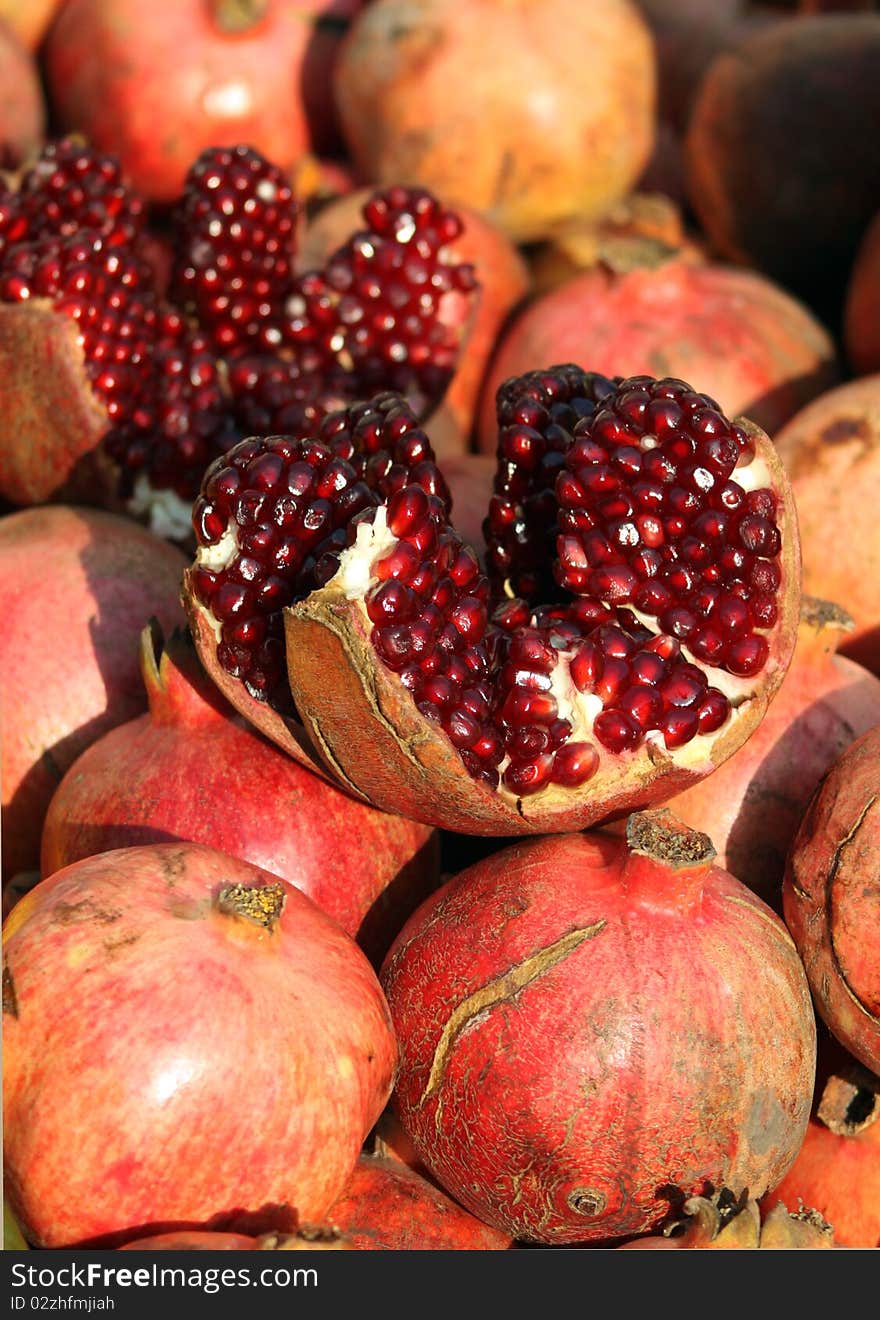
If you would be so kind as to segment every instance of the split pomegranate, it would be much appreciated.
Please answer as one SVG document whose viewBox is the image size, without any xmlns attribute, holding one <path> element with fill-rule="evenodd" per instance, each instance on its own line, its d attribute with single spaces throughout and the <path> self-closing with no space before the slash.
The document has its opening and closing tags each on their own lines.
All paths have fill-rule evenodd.
<svg viewBox="0 0 880 1320">
<path fill-rule="evenodd" d="M 60 505 L 6 513 L 0 520 L 0 561 L 6 584 L 5 625 L 0 636 L 0 701 L 3 711 L 2 766 L 3 879 L 39 866 L 40 835 L 50 798 L 73 761 L 103 733 L 143 712 L 147 701 L 138 669 L 138 638 L 146 620 L 154 614 L 169 631 L 184 621 L 178 599 L 185 558 L 178 549 L 160 540 L 131 521 L 107 513 Z"/>
<path fill-rule="evenodd" d="M 463 228 L 461 219 L 424 191 L 395 187 L 371 194 L 360 209 L 360 227 L 312 270 L 294 269 L 298 205 L 280 168 L 247 146 L 208 149 L 194 162 L 173 220 L 170 255 L 143 231 L 145 200 L 127 184 L 116 160 L 68 138 L 51 144 L 0 196 L 0 370 L 9 436 L 0 464 L 0 493 L 20 505 L 64 497 L 126 510 L 172 540 L 189 538 L 192 501 L 208 463 L 249 431 L 306 434 L 327 410 L 386 386 L 401 390 L 422 413 L 433 408 L 452 378 L 477 291 L 474 268 L 448 250 Z"/>
<path fill-rule="evenodd" d="M 700 382 L 730 417 L 742 413 L 773 435 L 778 427 L 810 400 L 836 383 L 838 375 L 834 343 L 826 330 L 804 305 L 757 273 L 691 259 L 659 247 L 631 265 L 600 264 L 525 306 L 504 331 L 484 385 L 478 447 L 487 452 L 494 450 L 493 400 L 501 382 L 543 361 L 583 361 L 602 373 L 669 375 Z"/>
<path fill-rule="evenodd" d="M 513 1245 L 510 1236 L 482 1222 L 458 1205 L 425 1178 L 395 1160 L 362 1154 L 343 1193 L 327 1213 L 328 1222 L 359 1250 L 505 1250 Z"/>
<path fill-rule="evenodd" d="M 833 1226 L 837 1246 L 864 1248 L 880 1247 L 880 1078 L 849 1058 L 837 1063 L 823 1082 L 799 1154 L 787 1174 L 761 1201 L 762 1212 L 767 1218 L 780 1204 L 795 1212 L 801 1204 L 813 1205 Z"/>
<path fill-rule="evenodd" d="M 439 841 L 429 827 L 368 807 L 279 753 L 235 713 L 201 669 L 188 637 L 178 632 L 164 645 L 155 627 L 145 629 L 141 639 L 141 667 L 149 705 L 149 712 L 108 732 L 75 761 L 54 793 L 43 828 L 41 866 L 44 877 L 84 857 L 118 847 L 183 840 L 204 843 L 282 877 L 304 892 L 356 939 L 376 966 L 405 919 L 439 879 Z"/>
<path fill-rule="evenodd" d="M 110 851 L 73 864 L 45 880 L 16 906 L 4 925 L 4 1170 L 11 1204 L 29 1239 L 40 1247 L 111 1246 L 153 1233 L 192 1228 L 254 1233 L 319 1220 L 341 1193 L 356 1164 L 362 1142 L 389 1098 L 397 1051 L 384 999 L 368 960 L 339 926 L 300 891 L 266 871 L 197 844 L 160 844 Z"/>
<path fill-rule="evenodd" d="M 848 359 L 855 373 L 862 375 L 880 371 L 880 257 L 880 210 L 862 237 L 848 281 L 845 306 L 844 337 Z"/>
<path fill-rule="evenodd" d="M 777 450 L 789 474 L 796 502 L 803 552 L 804 589 L 813 595 L 843 603 L 855 622 L 855 629 L 841 641 L 841 651 L 880 676 L 880 547 L 872 498 L 864 495 L 877 489 L 880 482 L 880 373 L 845 383 L 813 400 L 785 425 L 775 438 Z"/>
<path fill-rule="evenodd" d="M 782 912 L 782 881 L 787 853 L 815 788 L 837 757 L 855 739 L 880 721 L 880 679 L 837 652 L 837 644 L 854 628 L 851 618 L 836 605 L 805 597 L 794 655 L 778 694 L 762 722 L 746 743 L 711 776 L 669 799 L 668 806 L 689 825 L 708 834 L 716 847 L 719 863 L 744 882 L 777 912 Z"/>
<path fill-rule="evenodd" d="M 487 521 L 489 574 L 449 522 L 448 492 L 423 431 L 401 398 L 388 393 L 326 417 L 310 440 L 248 439 L 209 469 L 193 514 L 198 550 L 184 586 L 192 627 L 203 661 L 233 705 L 296 757 L 320 756 L 345 787 L 386 810 L 467 833 L 510 835 L 577 828 L 671 793 L 720 764 L 753 730 L 788 665 L 794 638 L 799 589 L 797 533 L 786 481 L 771 444 L 755 427 L 727 422 L 709 397 L 676 380 L 639 377 L 617 383 L 566 365 L 510 380 L 499 393 L 499 458 Z"/>
<path fill-rule="evenodd" d="M 877 859 L 880 854 L 880 722 L 854 742 L 837 759 L 811 801 L 791 848 L 783 885 L 783 914 L 805 965 L 816 1008 L 835 1038 L 866 1067 L 880 1074 L 880 892 L 877 885 Z"/>
<path fill-rule="evenodd" d="M 45 134 L 46 114 L 39 74 L 35 62 L 14 33 L 3 21 L 2 5 L 0 5 L 0 167 L 9 165 L 10 159 L 18 161 L 28 156 L 38 148 Z"/>
<path fill-rule="evenodd" d="M 354 163 L 367 180 L 418 184 L 482 212 L 518 242 L 544 237 L 557 224 L 573 217 L 599 214 L 632 188 L 650 154 L 653 135 L 656 73 L 651 35 L 632 0 L 542 0 L 472 0 L 464 7 L 456 0 L 374 0 L 361 11 L 343 42 L 335 74 L 335 91 L 344 135 Z M 588 52 L 589 77 L 585 77 L 584 53 Z"/>
<path fill-rule="evenodd" d="M 288 173 L 313 144 L 324 150 L 336 140 L 335 113 L 327 91 L 341 35 L 360 0 L 179 0 L 171 7 L 146 7 L 138 0 L 71 0 L 58 15 L 45 44 L 47 84 L 57 119 L 65 130 L 83 132 L 100 150 L 116 153 L 137 188 L 153 201 L 174 202 L 192 161 L 205 147 L 250 142 Z"/>
<path fill-rule="evenodd" d="M 464 871 L 427 900 L 403 927 L 380 973 L 402 1052 L 392 1103 L 423 1162 L 449 1194 L 486 1222 L 522 1240 L 544 1243 L 601 1243 L 657 1229 L 692 1196 L 706 1196 L 721 1186 L 756 1197 L 779 1182 L 796 1157 L 808 1121 L 815 1067 L 815 1022 L 803 966 L 783 923 L 749 890 L 714 864 L 711 843 L 662 809 L 630 816 L 626 842 L 600 832 L 523 841 Z"/>
<path fill-rule="evenodd" d="M 721 256 L 760 269 L 827 316 L 837 318 L 842 306 L 841 294 L 862 232 L 880 206 L 880 140 L 864 128 L 880 118 L 880 14 L 819 14 L 763 25 L 713 61 L 700 84 L 688 123 L 685 147 L 689 199 L 703 230 Z"/>
</svg>

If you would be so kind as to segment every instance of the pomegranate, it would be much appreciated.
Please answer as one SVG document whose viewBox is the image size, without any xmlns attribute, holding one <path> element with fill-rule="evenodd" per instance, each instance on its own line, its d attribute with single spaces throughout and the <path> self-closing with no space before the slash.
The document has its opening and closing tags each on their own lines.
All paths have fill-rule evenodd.
<svg viewBox="0 0 880 1320">
<path fill-rule="evenodd" d="M 784 925 L 752 892 L 714 864 L 711 842 L 662 809 L 630 816 L 626 841 L 599 832 L 523 841 L 466 870 L 429 898 L 405 924 L 380 973 L 402 1052 L 392 1103 L 419 1156 L 446 1191 L 480 1218 L 519 1239 L 543 1243 L 600 1243 L 656 1229 L 689 1198 L 722 1187 L 756 1197 L 778 1182 L 794 1161 L 808 1121 L 815 1066 L 815 1023 L 804 970 Z"/>
<path fill-rule="evenodd" d="M 794 22 L 779 20 L 750 34 L 712 62 L 700 85 L 689 120 L 685 149 L 689 199 L 706 234 L 722 256 L 758 268 L 828 315 L 838 315 L 841 292 L 863 230 L 880 205 L 880 139 L 864 127 L 880 119 L 880 14 L 809 15 Z"/>
<path fill-rule="evenodd" d="M 184 1230 L 141 1238 L 123 1244 L 118 1250 L 185 1250 L 189 1251 L 242 1250 L 350 1250 L 355 1248 L 350 1241 L 332 1229 L 313 1225 L 302 1225 L 293 1233 L 266 1233 L 256 1237 L 242 1233 L 228 1233 L 213 1231 Z"/>
<path fill-rule="evenodd" d="M 316 269 L 294 271 L 298 205 L 281 169 L 249 147 L 207 149 L 193 164 L 173 220 L 170 253 L 144 230 L 145 199 L 128 185 L 116 160 L 68 138 L 53 143 L 0 194 L 0 376 L 10 437 L 0 461 L 0 493 L 20 505 L 63 497 L 118 508 L 144 519 L 161 535 L 186 542 L 191 535 L 191 503 L 208 462 L 248 432 L 306 434 L 328 409 L 386 386 L 402 390 L 422 413 L 434 407 L 452 377 L 476 293 L 475 271 L 447 250 L 461 232 L 462 220 L 426 192 L 396 187 L 372 194 L 361 210 L 361 226 Z"/>
<path fill-rule="evenodd" d="M 468 449 L 481 387 L 489 358 L 504 323 L 529 291 L 530 271 L 522 254 L 501 229 L 472 208 L 462 205 L 457 208 L 463 227 L 460 234 L 448 245 L 449 258 L 473 267 L 479 276 L 480 286 L 467 335 L 466 346 L 441 401 L 426 423 L 436 455 L 443 460 Z M 307 227 L 302 240 L 299 259 L 303 268 L 320 268 L 349 233 L 356 227 L 358 214 L 370 194 L 368 189 L 360 189 L 323 208 Z"/>
<path fill-rule="evenodd" d="M 688 824 L 710 835 L 718 853 L 718 861 L 781 915 L 782 885 L 786 856 L 814 789 L 840 753 L 859 736 L 880 721 L 880 679 L 837 652 L 837 643 L 853 626 L 851 618 L 835 604 L 805 597 L 794 655 L 778 695 L 751 738 L 709 778 L 670 798 L 668 806 Z"/>
<path fill-rule="evenodd" d="M 328 87 L 342 32 L 360 0 L 178 0 L 172 7 L 148 8 L 136 0 L 65 0 L 46 42 L 44 54 L 50 98 L 61 127 L 85 133 L 99 150 L 117 154 L 134 185 L 151 200 L 166 203 L 176 200 L 192 160 L 205 148 L 248 142 L 289 172 L 311 146 L 324 151 L 338 140 L 335 118 Z"/>
<path fill-rule="evenodd" d="M 780 1205 L 796 1211 L 802 1202 L 813 1206 L 832 1223 L 837 1246 L 863 1248 L 880 1247 L 880 1077 L 850 1059 L 833 1068 L 819 1092 L 802 1147 L 787 1174 L 761 1201 L 762 1213 L 767 1217 Z"/>
<path fill-rule="evenodd" d="M 36 51 L 56 11 L 60 8 L 61 0 L 0 0 L 0 20 L 10 28 L 29 51 Z"/>
<path fill-rule="evenodd" d="M 658 69 L 658 110 L 661 118 L 680 132 L 685 129 L 694 94 L 711 60 L 729 45 L 744 19 L 745 0 L 713 0 L 708 6 L 704 0 L 638 0 L 638 5 L 646 19 L 656 42 Z"/>
<path fill-rule="evenodd" d="M 153 1233 L 192 1228 L 255 1232 L 319 1220 L 341 1193 L 355 1165 L 361 1145 L 389 1097 L 397 1052 L 384 999 L 369 961 L 339 926 L 299 890 L 266 871 L 197 844 L 159 844 L 107 852 L 73 864 L 45 880 L 16 906 L 4 926 L 4 1164 L 11 1204 L 27 1235 L 38 1247 L 111 1246 Z"/>
<path fill-rule="evenodd" d="M 35 151 L 43 139 L 46 126 L 45 106 L 37 67 L 33 59 L 14 33 L 3 21 L 0 3 L 0 167 L 10 163 L 6 155 L 16 162 Z"/>
<path fill-rule="evenodd" d="M 797 505 L 803 552 L 804 589 L 813 595 L 844 603 L 857 625 L 840 644 L 843 653 L 880 675 L 880 549 L 872 501 L 863 495 L 876 489 L 880 480 L 880 374 L 847 382 L 820 396 L 791 419 L 776 436 L 776 447 L 790 477 Z"/>
<path fill-rule="evenodd" d="M 880 210 L 862 237 L 848 282 L 845 306 L 844 335 L 847 357 L 856 374 L 880 373 Z"/>
<path fill-rule="evenodd" d="M 744 414 L 771 434 L 803 405 L 836 382 L 838 375 L 834 345 L 827 332 L 801 303 L 758 274 L 660 251 L 630 269 L 603 266 L 587 271 L 526 306 L 503 333 L 484 385 L 478 443 L 481 450 L 494 450 L 493 400 L 501 382 L 541 362 L 569 360 L 588 363 L 594 371 L 670 375 L 701 381 L 729 415 Z"/>
<path fill-rule="evenodd" d="M 544 237 L 557 223 L 579 216 L 597 215 L 632 188 L 650 154 L 654 129 L 655 61 L 650 32 L 632 0 L 546 0 L 538 7 L 529 0 L 473 0 L 464 7 L 456 0 L 374 0 L 361 11 L 344 40 L 335 73 L 335 90 L 345 139 L 357 167 L 368 180 L 420 184 L 453 201 L 475 207 L 518 242 Z M 589 78 L 584 77 L 584 54 L 589 51 Z"/>
<path fill-rule="evenodd" d="M 327 1213 L 327 1220 L 358 1250 L 505 1250 L 513 1245 L 510 1236 L 482 1222 L 458 1205 L 425 1178 L 393 1159 L 362 1155 L 343 1193 Z"/>
<path fill-rule="evenodd" d="M 836 1246 L 833 1229 L 818 1212 L 808 1209 L 789 1213 L 783 1205 L 776 1205 L 762 1221 L 760 1208 L 755 1200 L 716 1197 L 709 1199 L 702 1197 L 689 1198 L 682 1207 L 685 1218 L 674 1222 L 666 1227 L 662 1236 L 644 1236 L 623 1244 L 618 1249 L 800 1249 L 831 1248 Z"/>
<path fill-rule="evenodd" d="M 833 1034 L 854 1057 L 874 1072 L 880 1072 L 880 893 L 876 884 L 880 843 L 880 722 L 843 750 L 814 795 L 791 847 L 783 884 L 783 915 L 804 963 L 818 1012 Z"/>
<path fill-rule="evenodd" d="M 108 732 L 75 761 L 53 795 L 43 828 L 41 865 L 44 876 L 85 857 L 117 847 L 184 840 L 206 844 L 274 873 L 303 891 L 355 938 L 377 965 L 407 915 L 439 879 L 439 841 L 431 828 L 370 808 L 281 754 L 235 714 L 200 667 L 188 636 L 178 633 L 164 646 L 155 628 L 145 628 L 141 640 L 141 665 L 149 706 L 149 712 Z"/>
<path fill-rule="evenodd" d="M 748 423 L 729 423 L 712 400 L 681 381 L 643 377 L 614 382 L 568 365 L 510 380 L 499 393 L 499 462 L 486 525 L 488 574 L 448 521 L 450 497 L 423 430 L 400 397 L 388 393 L 324 418 L 313 439 L 250 438 L 209 468 L 193 518 L 199 548 L 184 585 L 188 611 L 202 661 L 234 706 L 295 757 L 320 757 L 345 787 L 384 809 L 467 834 L 512 835 L 577 828 L 660 798 L 709 772 L 750 734 L 780 682 L 793 647 L 800 585 L 794 509 L 772 443 Z"/>
<path fill-rule="evenodd" d="M 0 703 L 3 709 L 2 776 L 3 878 L 39 866 L 40 834 L 50 799 L 64 773 L 83 750 L 111 728 L 138 715 L 147 703 L 138 669 L 138 637 L 147 619 L 154 614 L 169 631 L 183 620 L 178 598 L 185 561 L 183 554 L 130 521 L 105 513 L 65 505 L 9 512 L 0 519 L 0 560 L 7 585 L 4 629 L 0 641 Z"/>
</svg>

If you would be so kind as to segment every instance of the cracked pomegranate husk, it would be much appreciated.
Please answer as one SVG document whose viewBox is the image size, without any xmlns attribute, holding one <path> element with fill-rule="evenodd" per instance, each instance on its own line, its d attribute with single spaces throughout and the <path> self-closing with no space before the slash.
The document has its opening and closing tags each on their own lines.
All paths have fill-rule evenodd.
<svg viewBox="0 0 880 1320">
<path fill-rule="evenodd" d="M 0 184 L 0 377 L 8 439 L 0 459 L 0 494 L 18 505 L 73 498 L 145 519 L 158 534 L 183 542 L 191 536 L 191 507 L 207 465 L 245 435 L 272 432 L 308 436 L 326 412 L 385 387 L 401 391 L 421 416 L 437 405 L 452 377 L 472 319 L 477 291 L 476 270 L 451 249 L 462 230 L 462 218 L 423 189 L 392 187 L 369 194 L 360 209 L 359 224 L 314 270 L 297 266 L 299 205 L 282 170 L 247 145 L 207 149 L 193 163 L 169 224 L 166 248 L 146 228 L 146 202 L 124 179 L 117 161 L 74 138 L 63 138 Z"/>
<path fill-rule="evenodd" d="M 246 439 L 209 468 L 192 515 L 198 548 L 183 589 L 201 660 L 235 707 L 299 760 L 328 769 L 347 790 L 379 807 L 453 830 L 494 836 L 577 829 L 655 802 L 709 773 L 751 734 L 782 679 L 793 649 L 799 609 L 800 563 L 794 506 L 783 469 L 767 436 L 745 419 L 730 423 L 711 399 L 680 380 L 639 377 L 613 381 L 568 364 L 510 379 L 498 390 L 498 466 L 485 523 L 487 571 L 455 529 L 448 488 L 418 420 L 403 398 L 388 392 L 325 417 L 309 440 L 275 436 Z"/>
</svg>

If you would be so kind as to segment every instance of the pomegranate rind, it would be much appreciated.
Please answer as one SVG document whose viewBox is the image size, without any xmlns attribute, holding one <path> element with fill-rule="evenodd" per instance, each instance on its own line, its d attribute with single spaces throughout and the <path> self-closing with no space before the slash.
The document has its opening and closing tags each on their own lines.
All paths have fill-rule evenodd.
<svg viewBox="0 0 880 1320">
<path fill-rule="evenodd" d="M 325 779 L 333 780 L 304 726 L 292 717 L 282 715 L 269 705 L 252 698 L 241 682 L 223 669 L 217 658 L 217 638 L 211 615 L 198 601 L 192 582 L 192 566 L 184 571 L 181 598 L 198 656 L 207 673 L 233 708 L 246 718 L 256 729 L 295 760 Z"/>
<path fill-rule="evenodd" d="M 361 601 L 351 600 L 334 580 L 284 612 L 289 687 L 308 735 L 334 777 L 352 793 L 385 810 L 397 812 L 438 827 L 472 834 L 510 836 L 579 830 L 662 801 L 712 772 L 741 746 L 760 723 L 787 670 L 795 646 L 800 609 L 800 554 L 795 506 L 783 468 L 767 435 L 744 418 L 736 419 L 754 442 L 756 459 L 766 463 L 772 487 L 780 497 L 778 521 L 782 535 L 780 613 L 771 635 L 771 657 L 756 681 L 738 680 L 731 717 L 715 736 L 673 752 L 649 742 L 618 758 L 603 757 L 596 775 L 576 790 L 551 784 L 527 798 L 500 793 L 471 778 L 452 743 L 438 726 L 421 714 L 401 681 L 378 660 L 370 641 L 371 626 Z"/>
<path fill-rule="evenodd" d="M 92 390 L 86 374 L 84 352 L 75 321 L 53 310 L 50 300 L 34 299 L 22 304 L 0 303 L 0 396 L 3 400 L 3 443 L 0 449 L 0 494 L 13 503 L 22 506 L 61 501 L 90 504 L 121 512 L 122 505 L 114 496 L 116 477 L 114 465 L 102 452 L 101 443 L 109 427 L 108 413 Z"/>
<path fill-rule="evenodd" d="M 803 961 L 818 1013 L 836 1039 L 863 1065 L 880 1074 L 880 895 L 877 888 L 877 857 L 880 846 L 880 724 L 851 744 L 836 762 L 814 796 L 791 848 L 783 882 L 783 915 Z"/>
</svg>

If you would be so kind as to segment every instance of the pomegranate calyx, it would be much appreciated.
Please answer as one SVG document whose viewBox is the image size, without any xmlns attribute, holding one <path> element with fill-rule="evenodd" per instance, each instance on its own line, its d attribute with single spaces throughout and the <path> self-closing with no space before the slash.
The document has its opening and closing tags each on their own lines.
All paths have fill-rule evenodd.
<svg viewBox="0 0 880 1320">
<path fill-rule="evenodd" d="M 265 19 L 269 6 L 269 0 L 210 0 L 209 6 L 212 19 L 219 31 L 225 35 L 233 36 L 241 34 L 248 34 Z"/>
<path fill-rule="evenodd" d="M 686 913 L 698 911 L 702 902 L 705 881 L 716 855 L 715 848 L 707 835 L 687 826 L 668 809 L 660 808 L 631 815 L 626 824 L 626 841 L 629 852 L 623 870 L 623 882 L 634 892 L 643 893 L 646 904 L 657 911 Z M 657 868 L 666 874 L 667 883 L 657 887 Z"/>
<path fill-rule="evenodd" d="M 239 918 L 272 932 L 277 926 L 287 899 L 285 884 L 279 883 L 262 886 L 254 886 L 237 883 L 221 888 L 216 897 L 216 908 L 221 913 Z"/>
<path fill-rule="evenodd" d="M 142 631 L 140 641 L 140 665 L 151 717 L 155 723 L 174 724 L 184 719 L 189 726 L 200 720 L 232 717 L 236 714 L 216 685 L 206 673 L 200 662 L 189 628 L 175 628 L 166 640 L 158 620 L 153 616 Z"/>
<path fill-rule="evenodd" d="M 817 1118 L 836 1136 L 853 1137 L 880 1122 L 880 1078 L 858 1062 L 854 1061 L 845 1067 L 831 1074 L 826 1083 L 817 1110 Z"/>
</svg>

